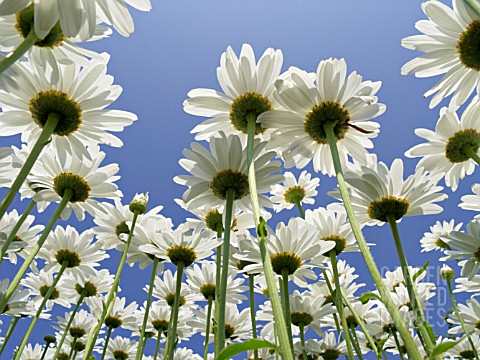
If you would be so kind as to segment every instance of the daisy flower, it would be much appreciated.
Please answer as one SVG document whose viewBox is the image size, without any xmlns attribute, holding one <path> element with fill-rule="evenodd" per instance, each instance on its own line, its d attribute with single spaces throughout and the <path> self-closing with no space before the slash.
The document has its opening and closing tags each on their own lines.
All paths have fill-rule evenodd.
<svg viewBox="0 0 480 360">
<path fill-rule="evenodd" d="M 129 338 L 125 338 L 120 336 L 117 336 L 109 342 L 106 353 L 106 359 L 112 360 L 117 359 L 132 359 L 135 357 L 137 349 L 137 342 Z"/>
<path fill-rule="evenodd" d="M 304 168 L 312 160 L 315 172 L 319 171 L 330 176 L 335 175 L 332 157 L 326 138 L 325 126 L 332 126 L 336 139 L 341 162 L 345 167 L 349 155 L 353 158 L 365 162 L 368 154 L 365 148 L 373 148 L 373 144 L 369 138 L 377 136 L 379 125 L 369 120 L 382 114 L 386 109 L 385 105 L 377 103 L 376 92 L 380 89 L 381 82 L 362 81 L 362 77 L 355 72 L 346 77 L 347 68 L 344 59 L 329 59 L 320 62 L 317 69 L 315 81 L 299 70 L 291 70 L 290 81 L 280 81 L 276 83 L 277 91 L 274 96 L 286 110 L 275 110 L 266 112 L 259 116 L 258 121 L 262 123 L 264 127 L 276 129 L 269 143 L 269 148 L 282 147 L 289 144 L 287 149 L 282 154 L 286 167 Z"/>
<path fill-rule="evenodd" d="M 221 131 L 218 138 L 210 139 L 210 152 L 196 142 L 191 144 L 192 150 L 184 150 L 183 153 L 186 158 L 180 160 L 180 165 L 193 175 L 181 175 L 174 178 L 176 183 L 189 187 L 182 199 L 187 205 L 187 209 L 193 209 L 202 207 L 213 209 L 224 205 L 228 190 L 235 190 L 235 203 L 242 211 L 251 212 L 251 198 L 249 190 L 246 159 L 244 155 L 245 149 L 236 135 L 227 136 Z M 280 173 L 280 161 L 270 161 L 275 154 L 274 152 L 264 152 L 267 142 L 260 142 L 255 139 L 253 159 L 255 168 L 255 176 L 260 205 L 271 207 L 269 199 L 262 194 L 271 191 L 271 186 L 282 180 L 283 175 L 274 173 Z"/>
<path fill-rule="evenodd" d="M 278 275 L 284 275 L 285 272 L 298 286 L 304 287 L 307 286 L 307 278 L 312 280 L 318 278 L 312 268 L 320 266 L 325 258 L 325 254 L 336 246 L 333 241 L 317 241 L 318 237 L 318 232 L 316 228 L 306 223 L 303 219 L 297 218 L 291 218 L 287 225 L 279 222 L 274 233 L 270 233 L 268 237 L 267 246 L 274 272 Z M 260 252 L 246 252 L 244 258 L 252 263 L 244 268 L 244 271 L 251 273 L 262 273 L 263 269 Z"/>
<path fill-rule="evenodd" d="M 427 275 L 427 271 L 423 271 L 423 272 L 419 274 L 420 268 L 408 266 L 408 271 L 412 279 L 415 277 L 414 283 L 417 291 L 421 298 L 421 294 L 427 293 L 436 289 L 435 284 L 430 282 L 421 282 Z M 383 281 L 386 287 L 390 291 L 394 291 L 401 284 L 405 285 L 405 281 L 403 273 L 401 267 L 397 267 L 394 271 L 388 271 L 384 274 Z"/>
<path fill-rule="evenodd" d="M 173 360 L 187 360 L 185 359 L 192 360 L 202 360 L 202 358 L 200 355 L 193 353 L 192 349 L 184 348 L 176 348 L 173 356 Z"/>
<path fill-rule="evenodd" d="M 85 341 L 90 329 L 96 325 L 96 320 L 94 316 L 93 316 L 83 309 L 80 309 L 74 316 L 73 320 L 69 329 L 68 332 L 69 337 L 66 338 L 66 342 L 67 344 L 71 342 L 73 337 L 74 342 L 77 340 Z M 53 325 L 54 329 L 58 330 L 59 334 L 63 334 L 66 328 L 72 312 L 66 312 L 64 317 L 57 316 L 57 324 Z"/>
<path fill-rule="evenodd" d="M 345 171 L 345 180 L 350 186 L 352 204 L 359 222 L 370 226 L 375 225 L 383 225 L 390 218 L 398 220 L 405 216 L 437 214 L 444 209 L 435 203 L 443 200 L 449 196 L 439 192 L 444 188 L 436 185 L 439 179 L 439 175 L 431 175 L 420 169 L 403 181 L 404 168 L 402 160 L 397 158 L 393 162 L 390 169 L 381 161 L 373 168 L 362 166 L 362 173 Z M 328 194 L 338 199 L 342 199 L 338 189 Z"/>
<path fill-rule="evenodd" d="M 126 329 L 135 330 L 137 321 L 136 312 L 138 308 L 138 304 L 134 301 L 127 304 L 126 298 L 122 298 L 116 297 L 113 303 L 113 306 L 108 315 L 105 317 L 104 324 L 109 328 L 115 329 L 120 327 Z M 106 299 L 103 295 L 98 297 L 90 297 L 86 298 L 86 302 L 90 310 L 90 313 L 99 318 L 103 309 L 104 303 Z"/>
<path fill-rule="evenodd" d="M 256 118 L 262 113 L 279 107 L 273 96 L 274 84 L 280 74 L 283 58 L 282 51 L 268 48 L 261 57 L 257 65 L 252 47 L 247 44 L 243 44 L 239 59 L 230 47 L 222 54 L 217 74 L 218 80 L 224 93 L 209 89 L 195 89 L 188 92 L 189 99 L 184 101 L 184 109 L 188 114 L 211 117 L 197 126 L 190 132 L 197 133 L 195 140 L 209 140 L 213 137 L 218 136 L 220 130 L 228 134 L 242 135 L 242 138 L 246 139 L 248 123 L 247 114 L 254 114 Z M 255 134 L 264 137 L 266 129 L 257 121 Z"/>
<path fill-rule="evenodd" d="M 325 325 L 325 321 L 328 316 L 336 311 L 331 304 L 320 301 L 309 292 L 305 291 L 301 293 L 297 290 L 294 290 L 289 296 L 291 324 L 299 328 L 303 325 L 305 333 L 310 326 L 317 334 L 323 334 L 321 327 Z"/>
<path fill-rule="evenodd" d="M 8 301 L 2 313 L 13 316 L 28 316 L 31 314 L 35 313 L 35 309 L 33 309 L 33 303 L 29 301 L 30 291 L 25 289 L 21 290 L 17 287 L 13 292 Z M 9 283 L 9 279 L 4 279 L 0 281 L 0 299 L 4 296 L 8 288 Z"/>
<path fill-rule="evenodd" d="M 302 203 L 309 204 L 314 204 L 314 197 L 318 194 L 316 189 L 319 185 L 320 179 L 316 178 L 311 179 L 311 174 L 309 174 L 306 170 L 301 173 L 297 183 L 297 181 L 293 173 L 285 171 L 283 184 L 276 184 L 272 187 L 271 194 L 273 195 L 270 199 L 274 204 L 274 209 L 277 213 L 284 209 L 292 209 L 294 205 L 300 206 Z"/>
<path fill-rule="evenodd" d="M 43 354 L 44 350 L 43 346 L 40 344 L 36 344 L 32 346 L 32 344 L 26 344 L 25 348 L 24 348 L 22 353 L 19 358 L 19 360 L 41 359 Z M 46 355 L 45 353 L 44 358 L 49 358 L 53 356 L 53 352 L 52 354 L 51 351 L 47 350 Z"/>
<path fill-rule="evenodd" d="M 430 103 L 430 108 L 434 107 L 451 94 L 450 107 L 456 108 L 462 105 L 472 93 L 479 82 L 480 58 L 475 46 L 479 38 L 478 31 L 480 23 L 476 14 L 461 0 L 452 0 L 453 9 L 439 1 L 428 1 L 422 4 L 422 9 L 429 19 L 416 22 L 416 28 L 424 34 L 407 37 L 402 40 L 402 46 L 408 49 L 425 52 L 425 54 L 406 63 L 401 70 L 402 74 L 414 74 L 418 77 L 427 77 L 445 74 L 438 83 L 424 94 L 425 97 L 435 94 Z"/>
<path fill-rule="evenodd" d="M 466 300 L 466 305 L 462 304 L 458 304 L 458 308 L 460 315 L 464 321 L 465 327 L 468 332 L 475 331 L 476 335 L 480 334 L 480 302 L 473 296 L 468 300 Z M 452 314 L 447 320 L 449 323 L 455 325 L 449 329 L 449 334 L 464 334 L 464 331 L 456 314 Z"/>
<path fill-rule="evenodd" d="M 463 223 L 460 223 L 456 225 L 454 223 L 454 218 L 450 222 L 444 221 L 443 222 L 437 221 L 434 225 L 430 227 L 430 232 L 425 232 L 423 237 L 420 241 L 422 248 L 422 252 L 426 252 L 436 250 L 444 251 L 445 249 L 449 249 L 449 247 L 440 237 L 444 236 L 448 237 L 452 231 L 459 231 Z"/>
<path fill-rule="evenodd" d="M 479 212 L 480 210 L 480 184 L 474 184 L 471 188 L 474 195 L 465 195 L 461 197 L 461 201 L 462 201 L 459 205 L 460 208 L 467 210 L 471 210 Z M 475 219 L 479 218 L 480 215 L 475 215 Z"/>
<path fill-rule="evenodd" d="M 76 275 L 69 273 L 66 274 L 64 279 L 65 283 L 64 290 L 67 297 L 72 303 L 76 303 L 80 297 L 86 298 L 95 297 L 100 297 L 104 294 L 109 292 L 112 286 L 114 279 L 114 275 L 110 273 L 108 269 L 103 269 L 99 270 L 93 269 L 93 274 L 84 274 Z"/>
<path fill-rule="evenodd" d="M 55 279 L 55 272 L 52 270 L 48 272 L 43 269 L 36 273 L 32 272 L 28 274 L 26 278 L 22 279 L 21 283 L 24 287 L 29 289 L 30 293 L 33 297 L 31 300 L 37 309 L 39 307 L 44 298 Z M 70 308 L 70 304 L 68 295 L 68 291 L 65 291 L 65 288 L 68 283 L 66 278 L 61 278 L 58 282 L 49 298 L 48 299 L 45 305 L 45 310 L 50 311 L 55 303 L 64 306 L 62 307 Z"/>
<path fill-rule="evenodd" d="M 103 54 L 102 58 L 89 61 L 87 65 L 83 66 L 75 63 L 58 65 L 60 70 L 58 74 L 42 67 L 35 61 L 16 63 L 12 70 L 16 82 L 7 82 L 0 91 L 0 101 L 2 105 L 2 113 L 0 113 L 0 124 L 2 128 L 2 136 L 22 134 L 22 141 L 30 144 L 36 142 L 51 113 L 57 116 L 58 122 L 53 132 L 50 145 L 58 149 L 60 153 L 80 154 L 89 155 L 85 150 L 86 145 L 106 144 L 116 147 L 121 147 L 123 143 L 120 139 L 110 133 L 123 131 L 124 127 L 130 125 L 137 119 L 136 115 L 129 112 L 104 108 L 110 105 L 118 98 L 122 91 L 121 87 L 113 84 L 113 77 L 106 74 L 109 55 Z"/>
<path fill-rule="evenodd" d="M 463 259 L 468 259 L 459 262 L 459 265 L 462 266 L 461 275 L 467 277 L 470 281 L 476 275 L 480 267 L 480 222 L 472 221 L 467 225 L 467 233 L 456 231 L 452 231 L 448 237 L 440 237 L 451 249 L 445 251 L 446 257 L 441 258 L 442 261 L 454 259 L 458 260 Z"/>
<path fill-rule="evenodd" d="M 467 292 L 480 293 L 480 275 L 476 275 L 470 280 L 467 278 L 462 277 L 455 279 L 456 285 L 456 289 L 452 292 Z"/>
<path fill-rule="evenodd" d="M 448 354 L 454 359 L 474 359 L 475 355 L 470 344 L 469 340 L 466 338 L 452 348 L 448 350 Z M 480 349 L 480 335 L 476 334 L 471 334 L 470 337 L 474 345 L 475 349 Z M 455 339 L 457 341 L 461 339 Z"/>
<path fill-rule="evenodd" d="M 127 8 L 125 3 L 141 11 L 149 11 L 151 8 L 150 0 L 115 0 L 111 1 L 105 0 L 84 0 L 73 3 L 66 3 L 60 0 L 45 1 L 35 0 L 0 0 L 0 15 L 9 15 L 30 10 L 32 13 L 29 23 L 29 28 L 33 27 L 37 37 L 41 39 L 56 36 L 74 37 L 78 35 L 82 41 L 89 40 L 94 34 L 98 16 L 102 21 L 114 27 L 122 36 L 129 36 L 134 30 L 133 20 Z"/>
<path fill-rule="evenodd" d="M 34 201 L 60 202 L 67 190 L 71 191 L 72 195 L 61 215 L 62 220 L 67 220 L 73 211 L 79 221 L 84 221 L 86 211 L 94 217 L 98 212 L 106 212 L 104 205 L 95 198 L 114 199 L 123 195 L 114 182 L 120 178 L 117 174 L 119 170 L 117 163 L 99 167 L 106 154 L 97 146 L 87 147 L 88 158 L 67 154 L 61 155 L 53 148 L 47 149 L 34 165 L 27 180 L 37 192 L 33 197 Z"/>
<path fill-rule="evenodd" d="M 430 130 L 422 128 L 415 129 L 415 134 L 427 140 L 427 142 L 417 145 L 405 152 L 406 157 L 422 157 L 417 165 L 417 169 L 421 168 L 434 174 L 444 174 L 446 185 L 454 191 L 457 189 L 459 181 L 467 175 L 471 175 L 475 169 L 476 163 L 472 156 L 479 153 L 480 141 L 480 107 L 479 98 L 475 97 L 474 101 L 466 108 L 459 121 L 457 113 L 444 107 L 440 111 L 440 117 L 438 121 L 434 132 Z"/>
<path fill-rule="evenodd" d="M 151 305 L 148 317 L 147 330 L 151 332 L 156 332 L 156 336 L 164 336 L 166 337 L 171 316 L 172 308 L 162 301 L 151 302 Z M 192 335 L 194 331 L 187 323 L 192 319 L 193 315 L 191 310 L 185 307 L 180 307 L 178 315 L 177 326 L 177 335 L 180 340 L 188 340 Z M 144 312 L 146 303 L 144 305 L 137 313 L 138 323 L 134 333 L 135 335 L 137 330 L 139 334 L 143 325 Z"/>
<path fill-rule="evenodd" d="M 310 339 L 305 342 L 305 346 L 307 354 L 311 354 L 314 356 L 320 356 L 324 359 L 338 359 L 341 355 L 345 355 L 347 352 L 347 347 L 345 341 L 337 340 L 333 332 L 324 332 L 321 341 Z"/>
<path fill-rule="evenodd" d="M 75 228 L 68 225 L 65 230 L 62 226 L 57 226 L 54 232 L 50 234 L 42 248 L 39 252 L 39 257 L 46 261 L 45 271 L 52 269 L 58 271 L 64 262 L 68 262 L 66 272 L 80 277 L 87 274 L 92 275 L 96 274 L 94 268 L 100 265 L 99 262 L 110 256 L 102 251 L 98 243 L 93 243 L 93 238 L 94 234 L 89 230 L 79 234 Z"/>
<path fill-rule="evenodd" d="M 176 289 L 177 273 L 173 274 L 170 270 L 166 270 L 163 274 L 163 279 L 157 276 L 155 277 L 154 284 L 154 288 L 152 294 L 152 296 L 164 302 L 171 307 L 173 307 L 174 302 L 176 294 Z M 182 282 L 180 292 L 180 306 L 191 307 L 195 305 L 194 302 L 195 296 L 192 291 L 188 285 Z M 149 285 L 144 286 L 144 291 L 148 293 L 149 289 Z"/>
</svg>

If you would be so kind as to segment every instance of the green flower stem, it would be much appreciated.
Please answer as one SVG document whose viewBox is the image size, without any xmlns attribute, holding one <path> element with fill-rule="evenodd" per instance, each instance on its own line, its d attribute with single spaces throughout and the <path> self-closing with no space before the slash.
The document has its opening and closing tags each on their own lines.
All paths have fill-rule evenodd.
<svg viewBox="0 0 480 360">
<path fill-rule="evenodd" d="M 107 331 L 106 340 L 105 338 L 104 348 L 102 353 L 101 360 L 104 360 L 106 353 L 106 352 L 111 335 L 113 328 L 110 326 L 109 326 Z"/>
<path fill-rule="evenodd" d="M 73 360 L 76 359 L 78 352 L 78 350 L 75 350 L 72 355 L 71 359 Z M 68 359 L 70 360 L 70 358 Z"/>
<path fill-rule="evenodd" d="M 464 145 L 462 149 L 469 157 L 477 163 L 477 165 L 480 165 L 480 158 L 476 152 L 474 151 L 470 145 Z"/>
<path fill-rule="evenodd" d="M 253 338 L 256 339 L 257 337 L 256 321 L 255 314 L 255 309 L 254 288 L 254 280 L 255 274 L 250 274 L 248 275 L 249 279 L 249 296 L 250 310 L 250 314 L 252 326 L 252 330 Z M 258 350 L 254 348 L 254 360 L 258 360 Z"/>
<path fill-rule="evenodd" d="M 341 289 L 343 301 L 347 306 L 354 317 L 356 322 L 360 327 L 364 334 L 369 344 L 371 349 L 372 349 L 378 358 L 379 354 L 379 353 L 377 348 L 375 342 L 366 328 L 365 323 L 359 316 L 356 312 L 353 306 L 347 297 L 342 287 Z"/>
<path fill-rule="evenodd" d="M 17 350 L 15 354 L 14 360 L 20 359 L 21 355 L 37 322 L 47 302 L 51 296 L 59 280 L 69 264 L 69 261 L 64 261 L 62 264 L 60 269 L 44 297 L 43 298 L 41 303 L 39 306 L 34 318 L 33 318 L 27 331 L 23 338 L 23 339 Z"/>
<path fill-rule="evenodd" d="M 470 8 L 480 17 L 480 4 L 475 0 L 465 0 L 465 1 Z"/>
<path fill-rule="evenodd" d="M 322 273 L 324 278 L 331 297 L 334 304 L 336 307 L 336 303 L 335 294 L 330 282 L 330 280 L 324 268 L 321 268 Z M 341 330 L 340 325 L 338 321 L 338 318 L 334 312 L 333 316 L 336 326 L 337 333 L 340 335 L 341 334 Z"/>
<path fill-rule="evenodd" d="M 228 275 L 229 271 L 230 249 L 230 238 L 232 221 L 233 209 L 236 192 L 234 189 L 228 189 L 226 195 L 225 222 L 224 229 L 225 227 L 224 235 L 222 261 L 222 270 L 220 283 L 220 287 L 218 290 L 218 296 L 219 314 L 217 326 L 218 332 L 217 331 L 218 337 L 217 339 L 219 352 L 223 350 L 225 346 L 225 312 Z"/>
<path fill-rule="evenodd" d="M 451 280 L 447 280 L 447 282 L 449 293 L 452 303 L 454 311 L 461 325 L 463 330 L 467 337 L 470 344 L 471 348 L 474 353 L 475 357 L 476 360 L 479 360 L 477 349 L 476 349 L 472 340 L 469 332 L 466 327 L 463 319 L 461 315 L 458 310 L 457 303 L 454 297 L 452 288 L 451 284 Z"/>
<path fill-rule="evenodd" d="M 222 245 L 219 245 L 216 249 L 216 268 L 215 287 L 215 291 L 218 295 L 218 290 L 220 287 L 221 272 L 222 250 Z M 216 324 L 218 323 L 219 309 L 218 297 L 219 296 L 215 296 L 214 303 L 215 304 L 214 309 L 214 328 L 216 328 Z M 216 358 L 220 352 L 218 346 L 217 338 L 219 333 L 217 331 L 214 335 L 214 357 Z M 220 222 L 217 226 L 217 239 L 222 238 L 223 230 L 223 224 Z"/>
<path fill-rule="evenodd" d="M 0 314 L 2 313 L 10 298 L 17 287 L 40 249 L 43 245 L 51 231 L 56 222 L 60 216 L 62 212 L 68 203 L 73 193 L 71 189 L 66 189 L 64 193 L 63 197 L 60 203 L 49 221 L 43 231 L 38 241 L 30 251 L 29 257 L 27 257 L 6 291 L 4 295 L 0 301 Z"/>
<path fill-rule="evenodd" d="M 391 216 L 386 216 L 391 229 L 402 271 L 405 281 L 413 311 L 414 312 L 419 331 L 424 341 L 424 346 L 425 350 L 429 355 L 434 346 L 433 342 L 427 329 L 428 324 L 426 321 L 418 296 L 415 285 L 411 277 L 408 269 L 408 265 L 403 248 L 395 218 Z"/>
<path fill-rule="evenodd" d="M 154 360 L 157 360 L 158 355 L 159 351 L 159 348 L 161 339 L 162 331 L 157 331 L 157 338 L 155 347 Z"/>
<path fill-rule="evenodd" d="M 300 202 L 301 201 L 299 201 L 295 203 L 299 211 L 300 215 L 302 219 L 305 219 L 305 213 Z"/>
<path fill-rule="evenodd" d="M 36 35 L 33 26 L 29 33 L 14 51 L 7 57 L 0 61 L 0 75 L 4 72 L 19 59 L 31 48 L 32 48 L 39 39 Z"/>
<path fill-rule="evenodd" d="M 14 316 L 11 321 L 9 327 L 5 336 L 4 341 L 0 349 L 0 355 L 2 354 L 18 322 L 20 318 L 21 317 Z"/>
<path fill-rule="evenodd" d="M 382 353 L 384 359 L 387 360 L 388 360 L 388 357 L 385 351 Z"/>
<path fill-rule="evenodd" d="M 148 295 L 142 327 L 140 337 L 138 342 L 139 346 L 137 348 L 136 356 L 136 360 L 141 360 L 143 356 L 144 348 L 139 345 L 143 343 L 143 339 L 145 335 L 145 331 L 147 324 L 149 313 L 152 297 L 156 273 L 159 262 L 159 258 L 155 257 L 153 263 L 151 276 Z"/>
<path fill-rule="evenodd" d="M 102 325 L 107 315 L 112 309 L 117 292 L 119 282 L 131 241 L 138 216 L 139 216 L 139 212 L 135 211 L 126 244 L 121 257 L 117 270 L 114 281 L 110 290 L 109 295 L 103 309 L 102 313 L 95 326 L 94 325 L 89 333 L 87 341 L 83 358 L 85 360 L 90 360 L 90 356 L 91 356 Z"/>
<path fill-rule="evenodd" d="M 349 358 L 353 360 L 355 359 L 352 347 L 352 343 L 348 326 L 344 312 L 342 295 L 341 288 L 339 280 L 339 275 L 338 271 L 336 258 L 336 254 L 335 250 L 331 250 L 329 253 L 330 258 L 332 267 L 335 286 L 336 305 L 337 309 L 341 322 L 345 337 Z"/>
<path fill-rule="evenodd" d="M 275 323 L 274 327 L 278 337 L 279 349 L 280 354 L 283 360 L 293 360 L 293 349 L 291 348 L 285 319 L 283 315 L 281 303 L 278 297 L 278 292 L 272 265 L 267 246 L 265 234 L 262 232 L 259 236 L 258 240 L 269 296 L 273 309 Z M 247 163 L 249 187 L 255 223 L 258 230 L 260 223 L 260 211 L 255 176 L 255 171 L 253 158 L 254 152 L 254 141 L 256 122 L 256 116 L 253 114 L 247 114 L 248 127 L 247 150 Z"/>
<path fill-rule="evenodd" d="M 333 130 L 333 126 L 325 126 L 325 131 L 330 148 L 335 169 L 338 183 L 341 194 L 351 227 L 357 241 L 358 245 L 368 269 L 379 292 L 381 299 L 393 320 L 396 328 L 399 332 L 401 336 L 411 360 L 421 360 L 422 356 L 417 348 L 413 339 L 397 309 L 385 285 L 382 280 L 381 276 L 366 242 L 364 238 L 354 212 L 343 175 L 343 172 L 338 152 L 335 136 Z"/>
<path fill-rule="evenodd" d="M 302 354 L 303 360 L 308 360 L 307 355 L 305 349 L 305 344 L 304 331 L 304 327 L 303 323 L 300 323 L 299 325 L 300 333 L 300 337 L 302 349 Z"/>
<path fill-rule="evenodd" d="M 74 336 L 73 341 L 71 344 L 71 348 L 68 358 L 68 360 L 72 359 L 72 357 L 75 351 L 75 347 L 77 340 L 77 338 L 78 337 Z"/>
<path fill-rule="evenodd" d="M 293 350 L 293 337 L 291 327 L 291 321 L 289 291 L 289 273 L 288 268 L 282 268 L 282 277 L 281 298 L 284 311 L 284 316 L 286 320 L 287 331 L 290 341 L 290 346 Z"/>
<path fill-rule="evenodd" d="M 358 342 L 358 338 L 356 336 L 355 327 L 353 326 L 348 329 L 350 337 L 352 340 L 352 344 L 356 354 L 359 360 L 363 360 L 363 356 Z"/>
<path fill-rule="evenodd" d="M 399 352 L 400 358 L 401 360 L 405 360 L 405 358 L 402 351 L 400 343 L 398 338 L 397 333 L 396 331 L 393 331 L 391 332 L 394 338 L 395 343 L 397 348 Z"/>
<path fill-rule="evenodd" d="M 14 226 L 6 241 L 1 250 L 0 257 L 0 264 L 3 262 L 5 254 L 13 241 L 18 231 L 28 216 L 35 205 L 37 203 L 33 200 L 32 199 L 22 215 L 18 220 Z"/>
<path fill-rule="evenodd" d="M 47 342 L 45 348 L 42 353 L 40 360 L 43 360 L 45 357 L 51 343 Z"/>
<path fill-rule="evenodd" d="M 80 295 L 67 323 L 61 338 L 57 345 L 57 349 L 53 357 L 54 360 L 59 356 L 64 342 L 68 333 L 75 316 L 84 299 L 86 294 L 85 289 Z"/>
<path fill-rule="evenodd" d="M 53 133 L 60 119 L 56 113 L 50 113 L 40 135 L 23 165 L 11 187 L 0 205 L 0 219 L 2 219 L 9 206 L 17 194 L 21 186 L 25 180 L 44 147 L 49 143 L 51 134 Z"/>
<path fill-rule="evenodd" d="M 182 279 L 183 275 L 184 263 L 179 261 L 177 264 L 176 283 L 176 287 L 174 305 L 172 310 L 171 327 L 171 331 L 168 336 L 169 342 L 168 348 L 166 347 L 165 351 L 164 360 L 173 360 L 176 346 L 177 342 L 176 338 L 177 336 L 177 327 L 178 315 L 180 304 Z M 168 357 L 166 356 L 168 352 Z"/>
<path fill-rule="evenodd" d="M 212 307 L 213 299 L 212 295 L 208 295 L 207 315 L 205 333 L 204 355 L 204 360 L 208 360 L 208 350 L 210 331 L 210 326 Z"/>
</svg>

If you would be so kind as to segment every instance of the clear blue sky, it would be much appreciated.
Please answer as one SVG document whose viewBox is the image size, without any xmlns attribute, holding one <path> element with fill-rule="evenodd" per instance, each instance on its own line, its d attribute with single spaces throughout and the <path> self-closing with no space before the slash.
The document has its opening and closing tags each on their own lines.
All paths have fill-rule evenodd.
<svg viewBox="0 0 480 360">
<path fill-rule="evenodd" d="M 149 14 L 132 11 L 135 21 L 135 33 L 127 39 L 115 34 L 109 39 L 90 44 L 88 48 L 111 53 L 109 72 L 125 90 L 113 107 L 137 113 L 139 120 L 120 135 L 125 144 L 122 149 L 102 148 L 107 152 L 106 163 L 119 162 L 122 179 L 118 182 L 127 203 L 136 192 L 149 192 L 151 207 L 160 204 L 165 206 L 163 214 L 172 218 L 176 225 L 183 221 L 186 215 L 172 200 L 182 196 L 185 188 L 172 182 L 173 176 L 185 173 L 178 164 L 182 149 L 187 148 L 194 137 L 188 132 L 203 119 L 183 113 L 182 103 L 190 89 L 200 87 L 220 89 L 216 79 L 216 71 L 222 51 L 230 44 L 238 54 L 243 42 L 250 43 L 258 56 L 268 47 L 282 49 L 284 56 L 284 70 L 292 65 L 311 71 L 315 70 L 319 61 L 331 57 L 345 57 L 350 72 L 356 69 L 365 79 L 384 82 L 378 94 L 379 102 L 387 104 L 387 112 L 377 119 L 381 126 L 380 134 L 374 141 L 378 159 L 390 165 L 391 161 L 422 140 L 414 135 L 414 128 L 421 127 L 434 129 L 441 105 L 433 110 L 428 109 L 429 100 L 423 99 L 423 93 L 437 82 L 439 78 L 421 79 L 400 75 L 400 67 L 418 54 L 400 47 L 400 41 L 404 37 L 418 33 L 414 27 L 415 22 L 425 18 L 418 0 L 318 1 L 257 1 L 251 0 L 207 1 L 153 0 L 153 9 Z M 470 186 L 478 176 L 478 169 L 472 176 L 462 181 L 456 193 L 447 192 L 451 198 L 441 204 L 446 210 L 440 215 L 404 219 L 399 227 L 411 265 L 421 266 L 429 259 L 437 266 L 438 254 L 421 254 L 419 240 L 425 231 L 438 220 L 456 219 L 465 223 L 475 214 L 457 208 L 461 196 L 471 192 Z M 379 266 L 397 266 L 397 262 L 389 229 L 385 226 L 366 230 L 367 241 L 377 244 L 373 252 Z M 121 283 L 123 297 L 140 302 L 147 297 L 138 290 L 148 282 L 149 271 L 141 273 L 126 267 Z M 324 206 L 333 200 L 325 194 L 335 186 L 335 180 L 322 176 L 316 205 Z M 358 270 L 362 282 L 372 283 L 359 254 L 345 256 Z M 21 321 L 6 353 L 11 353 L 12 346 L 17 344 L 27 321 Z M 31 342 L 40 341 L 48 330 L 38 325 Z M 413 171 L 417 160 L 405 159 L 407 175 Z M 19 140 L 15 138 L 0 138 L 0 145 L 5 146 Z M 84 229 L 92 224 L 88 218 L 79 228 Z M 288 219 L 286 215 L 274 217 L 274 221 Z M 191 346 L 199 350 L 199 342 L 193 340 Z M 4 336 L 7 325 L 4 321 L 1 332 Z M 438 329 L 439 334 L 446 331 L 446 327 Z M 144 280 L 140 285 L 139 276 Z"/>
</svg>

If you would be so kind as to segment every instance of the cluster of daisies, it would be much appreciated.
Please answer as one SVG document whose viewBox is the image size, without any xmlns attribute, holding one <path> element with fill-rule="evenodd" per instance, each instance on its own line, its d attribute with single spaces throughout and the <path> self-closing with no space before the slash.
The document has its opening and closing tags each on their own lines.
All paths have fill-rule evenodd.
<svg viewBox="0 0 480 360">
<path fill-rule="evenodd" d="M 208 118 L 191 130 L 200 143 L 192 143 L 180 163 L 185 172 L 173 180 L 187 189 L 177 204 L 193 215 L 177 226 L 156 207 L 149 209 L 148 195 L 138 194 L 130 204 L 122 204 L 117 164 L 102 165 L 105 155 L 99 145 L 122 146 L 121 140 L 112 133 L 120 132 L 138 118 L 132 113 L 110 108 L 123 91 L 107 73 L 108 56 L 80 48 L 79 42 L 103 39 L 114 29 L 127 37 L 133 30 L 133 22 L 125 3 L 144 12 L 150 9 L 150 0 L 86 0 L 71 2 L 59 0 L 0 0 L 0 127 L 2 136 L 21 134 L 22 147 L 0 148 L 0 186 L 10 189 L 0 205 L 0 264 L 8 260 L 18 271 L 13 279 L 0 279 L 0 320 L 4 328 L 0 356 L 15 359 L 177 359 L 218 359 L 232 343 L 249 343 L 236 351 L 249 360 L 288 359 L 386 358 L 389 354 L 416 360 L 424 358 L 480 359 L 480 221 L 475 217 L 464 230 L 453 221 L 434 224 L 420 241 L 423 251 L 440 250 L 444 255 L 440 260 L 460 269 L 456 271 L 445 264 L 439 275 L 447 283 L 452 308 L 445 318 L 449 333 L 435 335 L 424 310 L 436 295 L 436 284 L 428 281 L 426 267 L 408 265 L 396 223 L 406 216 L 441 213 L 440 202 L 447 198 L 440 181 L 456 192 L 460 181 L 480 164 L 480 72 L 480 15 L 463 0 L 453 0 L 453 9 L 436 0 L 421 4 L 429 20 L 418 21 L 417 27 L 423 34 L 404 38 L 402 46 L 427 53 L 405 64 L 401 72 L 422 77 L 446 74 L 425 96 L 433 95 L 431 108 L 452 94 L 449 106 L 442 108 L 435 130 L 417 129 L 416 134 L 427 141 L 405 152 L 407 157 L 420 157 L 415 173 L 405 177 L 402 159 L 395 159 L 390 167 L 369 153 L 380 126 L 374 120 L 387 110 L 376 96 L 382 83 L 365 80 L 357 72 L 348 72 L 345 59 L 322 59 L 313 73 L 292 66 L 282 73 L 283 57 L 281 50 L 267 49 L 257 61 L 252 47 L 244 44 L 238 56 L 230 46 L 221 56 L 217 76 L 221 91 L 201 88 L 190 91 L 183 107 L 186 113 Z M 360 228 L 389 223 L 401 266 L 379 279 Z M 145 299 L 141 304 L 121 296 L 129 284 L 120 280 L 124 264 L 144 269 Z M 367 292 L 355 269 L 341 258 L 345 253 L 361 251 L 378 288 Z M 315 173 L 338 177 L 338 188 L 331 190 L 332 203 L 313 209 L 320 179 L 303 169 L 309 165 Z M 462 196 L 461 208 L 480 211 L 480 184 L 475 184 L 470 195 Z M 73 211 L 78 222 L 90 217 L 95 225 L 82 233 L 71 226 L 56 225 L 56 219 L 71 220 Z M 37 322 L 51 321 L 51 334 L 45 335 L 43 343 L 29 343 Z M 18 322 L 29 322 L 28 329 L 13 353 L 7 351 Z M 53 215 L 46 225 L 37 224 L 32 211 L 42 212 L 54 202 Z M 17 194 L 29 201 L 24 214 L 7 210 Z M 105 261 L 115 250 L 122 254 L 115 274 Z M 289 211 L 293 215 L 288 221 L 275 223 L 271 212 Z M 468 293 L 470 298 L 458 306 L 453 293 Z M 200 334 L 202 351 L 190 349 Z M 303 170 L 282 173 L 282 167 Z"/>
</svg>

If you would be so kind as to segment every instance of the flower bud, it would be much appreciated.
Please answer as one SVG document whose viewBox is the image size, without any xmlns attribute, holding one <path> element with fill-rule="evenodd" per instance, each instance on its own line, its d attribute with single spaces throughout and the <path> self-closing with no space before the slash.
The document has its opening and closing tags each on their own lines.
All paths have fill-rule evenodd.
<svg viewBox="0 0 480 360">
<path fill-rule="evenodd" d="M 441 278 L 447 281 L 449 281 L 455 278 L 455 274 L 453 270 L 449 266 L 444 264 L 441 269 L 440 272 L 440 274 Z"/>
<path fill-rule="evenodd" d="M 137 212 L 138 214 L 142 214 L 146 212 L 148 200 L 148 193 L 144 194 L 143 193 L 139 194 L 137 193 L 134 197 L 129 206 L 129 210 L 134 213 Z"/>
</svg>

